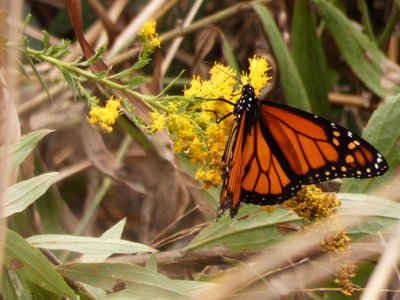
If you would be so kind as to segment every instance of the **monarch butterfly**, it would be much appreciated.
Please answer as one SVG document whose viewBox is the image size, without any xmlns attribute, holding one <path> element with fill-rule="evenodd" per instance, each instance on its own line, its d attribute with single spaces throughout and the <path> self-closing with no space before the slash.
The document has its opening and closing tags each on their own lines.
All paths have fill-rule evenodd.
<svg viewBox="0 0 400 300">
<path fill-rule="evenodd" d="M 271 205 L 281 203 L 297 193 L 303 184 L 310 184 L 337 178 L 349 177 L 362 178 L 369 178 L 382 175 L 388 170 L 388 164 L 382 155 L 371 145 L 359 136 L 340 126 L 327 120 L 304 111 L 269 101 L 260 101 L 255 95 L 254 89 L 251 84 L 243 85 L 241 97 L 234 107 L 233 114 L 235 118 L 222 159 L 225 166 L 223 184 L 217 214 L 217 221 L 229 208 L 231 217 L 235 216 L 239 208 L 240 202 L 259 205 Z"/>
</svg>

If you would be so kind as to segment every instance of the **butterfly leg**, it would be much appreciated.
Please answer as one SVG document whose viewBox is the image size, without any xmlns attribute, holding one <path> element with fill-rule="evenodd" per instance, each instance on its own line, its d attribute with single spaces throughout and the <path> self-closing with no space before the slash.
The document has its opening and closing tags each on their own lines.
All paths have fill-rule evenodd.
<svg viewBox="0 0 400 300">
<path fill-rule="evenodd" d="M 204 111 L 211 112 L 215 115 L 215 120 L 216 124 L 219 124 L 224 120 L 231 115 L 233 115 L 233 112 L 227 114 L 220 119 L 218 119 L 218 115 L 215 111 L 211 110 L 207 110 L 207 109 Z"/>
</svg>

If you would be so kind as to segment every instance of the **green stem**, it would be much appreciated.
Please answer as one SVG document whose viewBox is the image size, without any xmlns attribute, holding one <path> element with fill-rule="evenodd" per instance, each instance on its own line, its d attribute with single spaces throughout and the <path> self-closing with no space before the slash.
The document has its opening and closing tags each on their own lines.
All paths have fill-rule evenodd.
<svg viewBox="0 0 400 300">
<path fill-rule="evenodd" d="M 396 1 L 393 6 L 391 14 L 388 20 L 384 29 L 377 39 L 378 45 L 378 46 L 382 47 L 390 38 L 393 32 L 396 25 L 400 18 L 400 1 L 396 0 Z"/>
<path fill-rule="evenodd" d="M 25 52 L 28 57 L 34 57 L 40 61 L 44 61 L 56 66 L 60 69 L 83 77 L 87 79 L 101 84 L 110 88 L 111 89 L 120 90 L 137 98 L 143 101 L 152 111 L 156 108 L 163 111 L 167 111 L 166 107 L 157 101 L 154 96 L 148 96 L 129 89 L 126 85 L 117 83 L 117 82 L 111 80 L 106 77 L 102 77 L 89 71 L 84 70 L 69 62 L 65 62 L 56 58 L 49 56 L 43 54 L 42 52 L 34 50 L 30 48 L 26 48 L 26 52 Z"/>
<path fill-rule="evenodd" d="M 365 0 L 358 0 L 358 6 L 362 17 L 362 21 L 366 32 L 367 34 L 373 42 L 375 40 L 375 36 L 371 22 L 370 17 L 370 16 L 367 5 L 366 6 Z"/>
<path fill-rule="evenodd" d="M 98 82 L 113 89 L 122 90 L 127 93 L 135 97 L 147 102 L 151 102 L 153 96 L 147 96 L 134 91 L 128 89 L 126 85 L 122 85 L 106 78 L 102 78 L 97 74 L 84 70 L 68 62 L 65 62 L 50 56 L 45 55 L 39 51 L 34 50 L 30 48 L 26 48 L 26 55 L 31 56 L 38 58 L 39 60 L 49 62 L 50 64 L 58 66 L 59 69 L 66 70 L 79 75 L 88 79 L 89 80 Z"/>
</svg>

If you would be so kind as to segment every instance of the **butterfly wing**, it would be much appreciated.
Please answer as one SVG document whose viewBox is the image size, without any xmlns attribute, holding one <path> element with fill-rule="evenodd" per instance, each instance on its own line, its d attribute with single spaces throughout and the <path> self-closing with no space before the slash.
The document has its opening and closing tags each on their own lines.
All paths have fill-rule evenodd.
<svg viewBox="0 0 400 300">
<path fill-rule="evenodd" d="M 230 208 L 230 215 L 233 217 L 237 212 L 241 201 L 252 203 L 249 193 L 257 194 L 264 205 L 280 203 L 285 195 L 285 188 L 291 181 L 282 168 L 276 156 L 272 151 L 263 135 L 262 128 L 262 124 L 253 120 L 249 120 L 245 112 L 240 121 L 232 129 L 225 152 L 224 157 L 226 168 L 217 215 L 217 220 L 221 217 L 226 209 Z"/>
<path fill-rule="evenodd" d="M 340 126 L 325 119 L 303 111 L 271 102 L 261 102 L 259 123 L 262 133 L 272 152 L 276 156 L 280 166 L 290 180 L 283 188 L 283 193 L 279 195 L 261 195 L 255 189 L 242 188 L 242 202 L 265 205 L 283 201 L 296 194 L 303 184 L 311 184 L 338 178 L 350 177 L 359 178 L 369 178 L 382 175 L 389 169 L 387 163 L 381 154 L 371 145 L 359 136 Z M 246 182 L 246 176 L 241 179 Z M 264 160 L 269 160 L 263 157 Z"/>
<path fill-rule="evenodd" d="M 262 205 L 270 205 L 280 203 L 294 195 L 300 190 L 303 184 L 310 184 L 342 177 L 368 178 L 382 175 L 388 170 L 388 166 L 384 158 L 374 147 L 357 135 L 338 125 L 314 115 L 297 109 L 267 101 L 262 102 L 254 120 L 249 120 L 245 113 L 238 123 L 232 128 L 227 147 L 224 156 L 226 167 L 217 218 L 221 217 L 225 210 L 229 208 L 231 216 L 236 215 L 240 202 Z"/>
<path fill-rule="evenodd" d="M 225 150 L 222 158 L 225 168 L 223 177 L 224 177 L 221 191 L 220 200 L 217 211 L 217 221 L 222 215 L 229 208 L 233 217 L 237 212 L 240 201 L 240 189 L 242 157 L 243 139 L 245 133 L 244 130 L 244 124 L 245 118 L 242 118 L 239 122 L 235 120 L 231 130 Z"/>
</svg>

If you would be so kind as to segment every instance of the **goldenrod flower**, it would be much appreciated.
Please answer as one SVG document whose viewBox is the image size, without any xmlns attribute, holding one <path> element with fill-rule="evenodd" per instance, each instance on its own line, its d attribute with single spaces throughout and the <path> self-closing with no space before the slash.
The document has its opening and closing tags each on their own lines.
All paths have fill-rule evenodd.
<svg viewBox="0 0 400 300">
<path fill-rule="evenodd" d="M 205 186 L 221 184 L 222 178 L 222 174 L 221 167 L 223 167 L 222 157 L 233 122 L 233 118 L 228 118 L 216 125 L 215 120 L 220 119 L 233 111 L 233 106 L 217 99 L 223 99 L 235 103 L 240 97 L 243 84 L 250 83 L 255 89 L 257 96 L 270 79 L 267 75 L 267 71 L 270 69 L 265 58 L 255 56 L 249 59 L 249 73 L 244 73 L 240 76 L 230 67 L 217 63 L 213 67 L 210 71 L 210 80 L 203 80 L 198 76 L 193 77 L 189 88 L 185 88 L 183 96 L 204 99 L 199 102 L 198 106 L 193 106 L 186 109 L 186 112 L 192 112 L 191 116 L 199 128 L 192 128 L 195 132 L 198 141 L 201 141 L 202 145 L 196 149 L 182 146 L 187 142 L 182 137 L 182 129 L 176 133 L 178 137 L 175 142 L 175 150 L 179 152 L 185 151 L 190 154 L 196 155 L 190 158 L 192 162 L 201 162 L 207 166 L 200 166 L 195 178 L 202 180 Z M 204 155 L 199 155 L 202 150 Z"/>
<path fill-rule="evenodd" d="M 220 183 L 222 172 L 220 169 L 210 169 L 206 170 L 202 168 L 201 168 L 197 170 L 195 177 L 195 179 L 199 180 L 203 182 L 203 187 L 208 188 L 206 187 L 213 186 L 214 186 Z"/>
<path fill-rule="evenodd" d="M 150 43 L 152 47 L 152 48 L 156 48 L 156 47 L 160 48 L 161 43 L 159 39 L 157 38 L 159 37 L 156 37 L 152 39 Z"/>
<path fill-rule="evenodd" d="M 150 20 L 143 24 L 143 25 L 140 31 L 139 30 L 139 35 L 149 40 L 153 38 L 156 34 L 157 36 L 156 29 L 156 21 L 154 20 Z"/>
<path fill-rule="evenodd" d="M 336 207 L 341 206 L 341 201 L 337 199 L 335 195 L 322 192 L 323 191 L 313 185 L 303 186 L 303 187 L 296 196 L 287 201 L 286 205 L 292 208 L 296 214 L 303 218 L 303 220 L 309 224 L 307 228 L 312 228 L 320 230 L 319 225 L 322 218 L 328 218 L 326 222 L 328 226 L 326 234 L 327 236 L 321 243 L 322 250 L 329 252 L 333 259 L 342 254 L 347 254 L 350 249 L 350 245 L 352 240 L 346 233 L 340 221 L 339 215 L 336 212 Z M 338 270 L 338 275 L 336 282 L 341 285 L 343 294 L 352 295 L 353 291 L 353 285 L 350 279 L 355 276 L 356 266 L 351 264 L 342 266 Z"/>
<path fill-rule="evenodd" d="M 113 95 L 107 102 L 105 107 L 101 107 L 97 106 L 92 107 L 89 113 L 89 117 L 88 119 L 90 124 L 93 125 L 97 124 L 103 131 L 108 133 L 112 132 L 112 125 L 114 125 L 118 116 L 122 114 L 121 106 L 120 101 L 121 103 L 122 98 L 114 99 Z"/>
<path fill-rule="evenodd" d="M 345 252 L 349 250 L 350 244 L 352 240 L 342 229 L 341 231 L 335 232 L 331 234 L 323 241 L 321 243 L 322 248 L 333 255 L 337 255 L 341 253 L 341 252 Z"/>
<path fill-rule="evenodd" d="M 145 43 L 148 43 L 153 49 L 157 47 L 160 47 L 160 41 L 158 38 L 158 34 L 156 31 L 156 22 L 155 20 L 151 20 L 147 22 L 143 25 L 143 26 L 139 32 L 139 35 Z"/>
<path fill-rule="evenodd" d="M 297 195 L 293 197 L 286 202 L 286 205 L 290 207 L 297 214 L 301 217 L 307 222 L 313 222 L 318 221 L 322 218 L 326 217 L 330 215 L 334 212 L 334 208 L 341 205 L 340 199 L 339 201 L 334 194 L 325 193 L 314 185 L 307 185 L 302 188 Z"/>
<path fill-rule="evenodd" d="M 341 286 L 342 293 L 346 295 L 347 296 L 352 296 L 354 293 L 354 284 L 352 283 L 352 279 L 356 276 L 357 266 L 357 265 L 350 263 L 349 263 L 340 267 L 337 272 L 337 279 L 334 281 Z"/>
<path fill-rule="evenodd" d="M 164 129 L 166 125 L 166 118 L 164 114 L 160 114 L 159 112 L 155 111 L 150 113 L 149 126 L 151 131 L 154 132 Z"/>
</svg>

